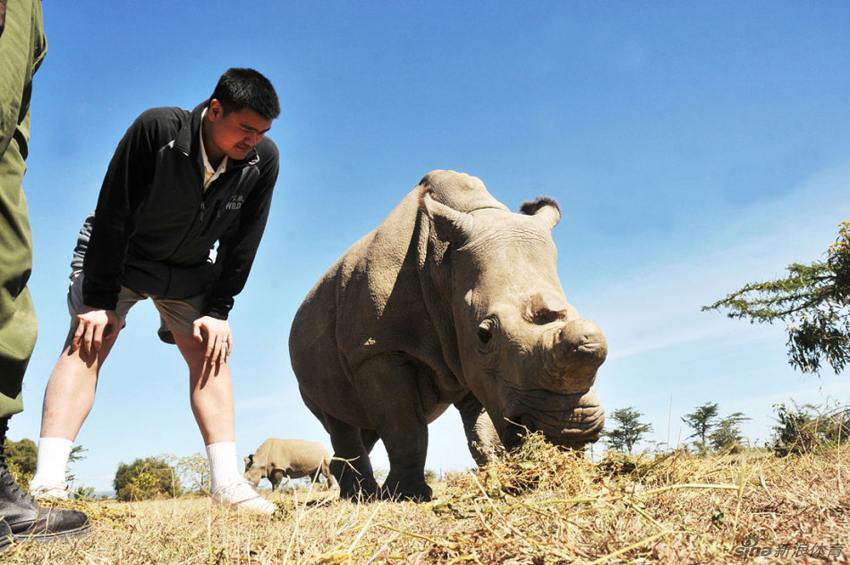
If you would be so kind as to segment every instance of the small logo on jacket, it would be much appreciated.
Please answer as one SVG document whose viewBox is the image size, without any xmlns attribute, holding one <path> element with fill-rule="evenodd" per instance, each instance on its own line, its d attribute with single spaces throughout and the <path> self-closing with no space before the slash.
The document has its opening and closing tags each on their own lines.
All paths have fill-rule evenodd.
<svg viewBox="0 0 850 565">
<path fill-rule="evenodd" d="M 244 196 L 240 195 L 237 195 L 232 197 L 226 205 L 224 210 L 239 210 L 244 202 Z"/>
</svg>

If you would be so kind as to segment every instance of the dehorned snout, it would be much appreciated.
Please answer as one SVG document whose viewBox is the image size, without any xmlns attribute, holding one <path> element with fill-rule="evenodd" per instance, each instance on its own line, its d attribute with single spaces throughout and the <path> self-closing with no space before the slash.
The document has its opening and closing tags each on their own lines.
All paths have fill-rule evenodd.
<svg viewBox="0 0 850 565">
<path fill-rule="evenodd" d="M 601 330 L 594 322 L 584 319 L 568 321 L 560 333 L 560 345 L 565 348 L 567 352 L 573 351 L 577 354 L 585 355 L 594 359 L 598 359 L 598 365 L 604 361 L 607 355 L 607 342 L 604 335 Z M 587 362 L 592 362 L 589 358 Z"/>
<path fill-rule="evenodd" d="M 547 359 L 546 370 L 550 379 L 554 379 L 556 383 L 554 387 L 559 393 L 578 393 L 587 391 L 594 383 L 597 371 L 607 356 L 607 342 L 601 330 L 594 322 L 584 319 L 576 319 L 566 323 L 559 333 L 554 336 L 552 347 Z"/>
</svg>

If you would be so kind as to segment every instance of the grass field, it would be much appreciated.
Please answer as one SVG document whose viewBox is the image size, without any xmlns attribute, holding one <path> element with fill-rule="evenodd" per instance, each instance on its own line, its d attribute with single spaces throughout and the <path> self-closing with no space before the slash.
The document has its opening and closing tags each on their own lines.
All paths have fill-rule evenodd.
<svg viewBox="0 0 850 565">
<path fill-rule="evenodd" d="M 429 503 L 393 502 L 354 503 L 338 499 L 338 490 L 263 492 L 278 505 L 278 515 L 270 518 L 232 512 L 213 506 L 207 498 L 192 497 L 131 503 L 89 501 L 68 503 L 89 513 L 94 526 L 92 535 L 82 540 L 45 544 L 19 543 L 1 555 L 5 563 L 60 564 L 140 564 L 144 563 L 233 564 L 497 563 L 514 564 L 593 563 L 848 563 L 850 556 L 850 451 L 847 447 L 782 459 L 767 452 L 751 451 L 735 455 L 699 457 L 682 453 L 636 457 L 613 454 L 598 464 L 560 452 L 533 438 L 521 451 L 483 471 L 450 474 L 435 487 L 435 500 Z"/>
</svg>

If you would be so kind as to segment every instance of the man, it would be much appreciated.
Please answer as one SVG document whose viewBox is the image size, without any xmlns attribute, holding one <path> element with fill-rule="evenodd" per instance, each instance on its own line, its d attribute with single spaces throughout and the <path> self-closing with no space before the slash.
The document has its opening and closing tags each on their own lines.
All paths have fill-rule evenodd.
<svg viewBox="0 0 850 565">
<path fill-rule="evenodd" d="M 36 341 L 37 322 L 27 284 L 32 265 L 32 239 L 22 184 L 28 147 L 32 79 L 46 52 L 40 0 L 15 0 L 7 7 L 6 0 L 0 0 L 0 125 L 0 552 L 13 541 L 28 539 L 43 541 L 84 535 L 91 527 L 85 514 L 72 510 L 43 508 L 18 488 L 7 467 L 5 448 L 9 417 L 24 410 L 21 393 L 23 377 Z"/>
<path fill-rule="evenodd" d="M 119 144 L 107 170 L 95 212 L 81 231 L 74 266 L 82 255 L 82 272 L 73 273 L 68 300 L 73 322 L 63 352 L 52 373 L 45 392 L 37 468 L 30 490 L 38 497 L 67 497 L 64 483 L 65 469 L 73 442 L 93 405 L 99 370 L 115 342 L 129 309 L 138 301 L 151 298 L 161 317 L 160 337 L 177 345 L 189 368 L 191 407 L 207 448 L 210 463 L 212 499 L 221 504 L 272 515 L 275 507 L 256 493 L 237 470 L 232 383 L 227 362 L 233 343 L 227 317 L 235 296 L 243 289 L 265 226 L 279 166 L 278 149 L 265 135 L 281 108 L 272 84 L 255 70 L 233 68 L 223 73 L 210 99 L 190 111 L 177 108 L 157 108 L 144 112 L 131 126 Z"/>
</svg>

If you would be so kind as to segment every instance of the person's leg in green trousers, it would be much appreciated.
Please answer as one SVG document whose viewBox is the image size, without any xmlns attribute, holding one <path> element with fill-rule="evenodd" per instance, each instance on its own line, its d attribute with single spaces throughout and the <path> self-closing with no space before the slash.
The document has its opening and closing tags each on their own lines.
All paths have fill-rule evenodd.
<svg viewBox="0 0 850 565">
<path fill-rule="evenodd" d="M 23 410 L 21 394 L 23 377 L 35 344 L 37 333 L 37 322 L 30 293 L 26 286 L 32 267 L 32 237 L 28 217 L 27 204 L 22 185 L 28 148 L 32 79 L 46 52 L 40 0 L 0 0 L 0 124 L 0 552 L 13 541 L 46 541 L 83 535 L 92 528 L 85 514 L 75 510 L 41 507 L 16 484 L 7 467 L 5 448 L 9 417 Z"/>
</svg>

